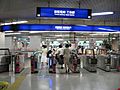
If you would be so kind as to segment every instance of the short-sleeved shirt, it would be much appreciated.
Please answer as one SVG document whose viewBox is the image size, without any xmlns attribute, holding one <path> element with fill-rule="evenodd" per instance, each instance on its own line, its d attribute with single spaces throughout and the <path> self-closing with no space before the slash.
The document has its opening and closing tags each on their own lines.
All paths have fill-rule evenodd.
<svg viewBox="0 0 120 90">
<path fill-rule="evenodd" d="M 63 55 L 63 48 L 59 48 L 57 51 L 57 54 L 62 55 Z"/>
</svg>

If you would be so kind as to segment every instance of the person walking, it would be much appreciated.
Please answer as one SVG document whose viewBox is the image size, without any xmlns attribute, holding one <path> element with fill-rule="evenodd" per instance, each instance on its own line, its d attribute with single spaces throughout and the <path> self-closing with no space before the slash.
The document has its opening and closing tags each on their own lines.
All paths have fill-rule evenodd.
<svg viewBox="0 0 120 90">
<path fill-rule="evenodd" d="M 72 65 L 71 67 L 72 64 L 70 64 L 70 54 L 71 52 L 69 48 L 69 44 L 67 44 L 66 43 L 65 48 L 63 52 L 64 57 L 64 61 L 66 73 L 70 72 L 69 71 L 70 69 L 73 73 Z"/>
<path fill-rule="evenodd" d="M 53 63 L 52 67 L 53 69 L 53 73 L 56 73 L 56 66 L 57 62 L 55 57 L 56 51 L 55 53 L 55 49 L 53 49 L 52 52 Z"/>
<path fill-rule="evenodd" d="M 63 50 L 62 45 L 59 45 L 59 49 L 57 50 L 58 60 L 59 64 L 61 65 L 61 69 L 63 69 L 64 60 L 63 59 Z"/>
<path fill-rule="evenodd" d="M 41 62 L 41 70 L 45 64 L 46 67 L 48 63 L 47 56 L 47 45 L 43 45 L 42 48 L 44 49 L 42 49 Z"/>
<path fill-rule="evenodd" d="M 83 55 L 84 53 L 84 46 L 81 46 L 81 49 Z"/>
<path fill-rule="evenodd" d="M 47 53 L 48 62 L 49 72 L 50 74 L 52 71 L 52 66 L 53 62 L 52 57 L 52 50 L 50 48 Z"/>
</svg>

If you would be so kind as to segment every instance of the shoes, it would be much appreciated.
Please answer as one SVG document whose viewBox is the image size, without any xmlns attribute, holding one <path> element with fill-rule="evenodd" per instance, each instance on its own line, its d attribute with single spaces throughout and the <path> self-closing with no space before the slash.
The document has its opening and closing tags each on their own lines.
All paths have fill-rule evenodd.
<svg viewBox="0 0 120 90">
<path fill-rule="evenodd" d="M 66 73 L 70 73 L 70 72 L 69 68 L 67 71 L 66 69 Z"/>
<path fill-rule="evenodd" d="M 72 73 L 80 73 L 80 71 L 75 71 Z"/>
<path fill-rule="evenodd" d="M 62 66 L 61 69 L 64 69 Z"/>
</svg>

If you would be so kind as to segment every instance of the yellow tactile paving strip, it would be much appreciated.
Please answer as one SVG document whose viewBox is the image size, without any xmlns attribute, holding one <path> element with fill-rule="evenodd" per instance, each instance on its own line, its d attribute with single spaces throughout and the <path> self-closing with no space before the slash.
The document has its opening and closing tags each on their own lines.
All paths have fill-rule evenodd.
<svg viewBox="0 0 120 90">
<path fill-rule="evenodd" d="M 19 76 L 14 83 L 10 86 L 9 87 L 7 90 L 17 90 L 21 84 L 24 79 L 25 79 L 26 75 L 21 75 L 23 76 Z"/>
<path fill-rule="evenodd" d="M 18 90 L 18 89 L 22 83 L 25 78 L 26 78 L 27 72 L 26 70 L 23 72 L 18 76 L 13 84 L 9 86 L 7 90 Z"/>
</svg>

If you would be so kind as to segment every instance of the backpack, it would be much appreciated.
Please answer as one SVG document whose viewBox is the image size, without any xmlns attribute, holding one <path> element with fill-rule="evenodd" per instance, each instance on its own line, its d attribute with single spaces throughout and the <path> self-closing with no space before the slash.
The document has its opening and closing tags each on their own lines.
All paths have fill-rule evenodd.
<svg viewBox="0 0 120 90">
<path fill-rule="evenodd" d="M 52 56 L 52 51 L 50 49 L 47 53 L 47 58 L 53 57 Z"/>
</svg>

